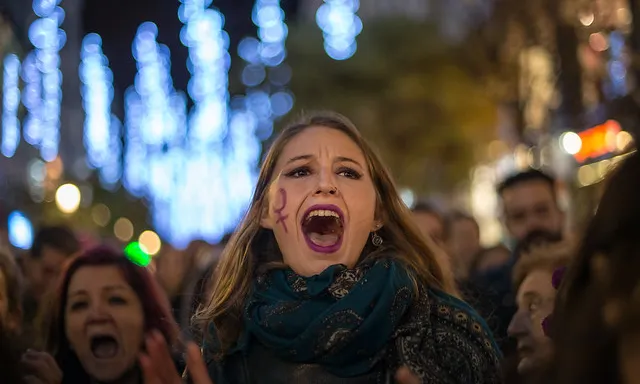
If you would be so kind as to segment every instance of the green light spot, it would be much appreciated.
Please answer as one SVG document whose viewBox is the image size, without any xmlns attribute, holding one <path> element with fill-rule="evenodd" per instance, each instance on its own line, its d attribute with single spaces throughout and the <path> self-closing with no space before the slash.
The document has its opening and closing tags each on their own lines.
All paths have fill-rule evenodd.
<svg viewBox="0 0 640 384">
<path fill-rule="evenodd" d="M 135 264 L 143 267 L 147 267 L 151 261 L 151 257 L 143 248 L 138 242 L 132 242 L 125 247 L 124 252 L 127 258 Z"/>
</svg>

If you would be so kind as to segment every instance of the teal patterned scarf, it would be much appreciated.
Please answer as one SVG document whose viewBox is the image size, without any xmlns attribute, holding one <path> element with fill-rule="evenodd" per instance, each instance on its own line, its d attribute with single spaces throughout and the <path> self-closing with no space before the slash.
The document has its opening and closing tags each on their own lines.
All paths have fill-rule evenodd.
<svg viewBox="0 0 640 384">
<path fill-rule="evenodd" d="M 299 276 L 289 269 L 273 270 L 258 279 L 254 291 L 245 308 L 245 334 L 237 348 L 246 352 L 250 345 L 250 340 L 254 338 L 281 358 L 292 362 L 321 364 L 330 372 L 340 377 L 353 377 L 368 373 L 384 356 L 385 348 L 413 299 L 412 282 L 404 268 L 397 263 L 389 260 L 380 260 L 373 263 L 361 265 L 354 269 L 348 269 L 342 265 L 331 266 L 320 274 L 309 278 Z"/>
</svg>

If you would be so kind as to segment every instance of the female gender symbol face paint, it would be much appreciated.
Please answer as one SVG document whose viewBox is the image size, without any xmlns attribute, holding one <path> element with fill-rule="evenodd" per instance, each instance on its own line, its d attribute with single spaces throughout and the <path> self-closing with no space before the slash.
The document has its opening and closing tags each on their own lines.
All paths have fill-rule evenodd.
<svg viewBox="0 0 640 384">
<path fill-rule="evenodd" d="M 281 224 L 285 232 L 288 233 L 288 229 L 285 221 L 289 215 L 281 212 L 286 208 L 287 198 L 286 190 L 281 187 L 278 191 L 281 201 L 281 205 L 279 208 L 275 208 L 274 211 L 277 216 L 276 225 Z"/>
</svg>

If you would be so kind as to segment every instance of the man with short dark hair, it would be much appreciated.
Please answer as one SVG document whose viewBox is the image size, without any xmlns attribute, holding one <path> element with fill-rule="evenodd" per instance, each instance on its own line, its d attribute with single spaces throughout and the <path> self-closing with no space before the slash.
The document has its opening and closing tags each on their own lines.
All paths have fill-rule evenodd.
<svg viewBox="0 0 640 384">
<path fill-rule="evenodd" d="M 515 352 L 515 343 L 507 337 L 507 327 L 517 308 L 515 302 L 515 292 L 511 280 L 513 268 L 518 259 L 520 254 L 534 242 L 543 241 L 554 241 L 562 239 L 564 220 L 564 214 L 557 203 L 556 182 L 552 176 L 538 170 L 531 169 L 511 176 L 506 179 L 498 186 L 497 190 L 502 202 L 504 224 L 511 238 L 514 242 L 514 251 L 509 261 L 502 266 L 486 273 L 479 278 L 479 283 L 486 288 L 490 295 L 495 307 L 496 327 L 493 334 L 500 343 L 505 355 Z"/>
<path fill-rule="evenodd" d="M 556 189 L 556 180 L 551 176 L 538 170 L 529 170 L 514 175 L 503 181 L 498 187 L 498 193 L 501 198 L 504 224 L 512 239 L 518 242 L 527 237 L 532 231 L 545 231 L 551 233 L 562 234 L 565 216 L 558 204 Z"/>
<path fill-rule="evenodd" d="M 39 229 L 35 236 L 30 252 L 25 256 L 23 265 L 28 288 L 25 304 L 25 321 L 29 322 L 36 314 L 41 299 L 45 294 L 54 290 L 65 263 L 71 257 L 75 255 L 82 249 L 79 241 L 71 229 L 65 226 L 57 226 L 46 226 Z"/>
</svg>

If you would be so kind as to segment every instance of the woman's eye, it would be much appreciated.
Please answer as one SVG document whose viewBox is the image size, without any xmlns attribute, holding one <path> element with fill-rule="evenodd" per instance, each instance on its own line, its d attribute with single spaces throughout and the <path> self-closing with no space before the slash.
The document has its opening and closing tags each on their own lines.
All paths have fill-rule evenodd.
<svg viewBox="0 0 640 384">
<path fill-rule="evenodd" d="M 338 175 L 357 180 L 361 178 L 362 176 L 360 173 L 352 169 L 348 168 L 341 168 L 338 173 Z"/>
<path fill-rule="evenodd" d="M 113 297 L 109 298 L 109 303 L 112 304 L 119 305 L 126 304 L 126 300 L 121 297 Z"/>
<path fill-rule="evenodd" d="M 88 303 L 84 301 L 76 301 L 78 302 L 74 302 L 70 305 L 70 309 L 73 311 L 75 311 L 87 308 L 88 307 Z"/>
<path fill-rule="evenodd" d="M 287 177 L 296 178 L 304 177 L 309 175 L 310 174 L 310 170 L 305 167 L 301 167 L 303 168 L 297 168 L 291 171 L 286 174 Z"/>
</svg>

